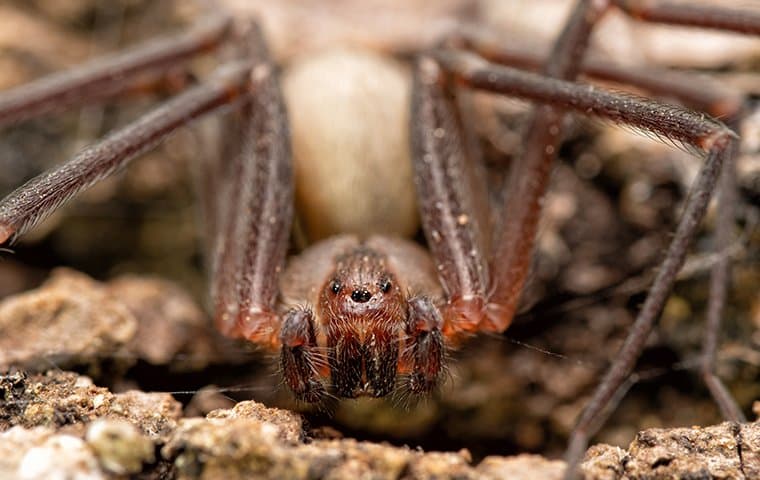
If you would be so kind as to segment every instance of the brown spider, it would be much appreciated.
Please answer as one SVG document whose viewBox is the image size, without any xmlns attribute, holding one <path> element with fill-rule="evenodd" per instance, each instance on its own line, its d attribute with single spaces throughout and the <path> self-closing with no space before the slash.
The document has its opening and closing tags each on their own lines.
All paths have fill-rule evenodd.
<svg viewBox="0 0 760 480">
<path fill-rule="evenodd" d="M 56 109 L 112 97 L 148 78 L 158 78 L 193 55 L 229 40 L 236 48 L 236 59 L 221 68 L 209 79 L 78 154 L 73 159 L 31 180 L 0 202 L 0 244 L 12 242 L 77 193 L 118 170 L 189 121 L 223 106 L 235 106 L 237 123 L 231 126 L 225 165 L 212 165 L 207 177 L 218 193 L 208 205 L 216 238 L 212 259 L 211 285 L 215 322 L 222 333 L 279 350 L 284 382 L 301 401 L 318 402 L 328 397 L 386 396 L 399 385 L 416 394 L 426 394 L 440 382 L 445 350 L 478 332 L 503 332 L 513 319 L 528 272 L 543 196 L 562 135 L 565 112 L 576 111 L 638 128 L 698 150 L 706 156 L 670 246 L 629 337 L 577 423 L 567 452 L 570 466 L 577 462 L 595 423 L 621 390 L 667 297 L 725 164 L 731 166 L 738 138 L 729 127 L 698 112 L 573 82 L 579 74 L 630 84 L 654 93 L 667 93 L 733 123 L 740 115 L 742 97 L 723 92 L 710 92 L 652 72 L 634 72 L 583 59 L 589 35 L 600 17 L 613 6 L 643 20 L 760 34 L 760 15 L 717 8 L 676 6 L 665 3 L 630 0 L 580 0 L 547 59 L 506 48 L 478 32 L 463 30 L 415 58 L 411 111 L 411 137 L 414 177 L 420 213 L 430 255 L 412 241 L 382 236 L 338 236 L 316 243 L 284 267 L 293 213 L 293 176 L 286 110 L 280 95 L 276 71 L 255 25 L 234 26 L 226 16 L 205 20 L 191 31 L 0 94 L 0 124 L 15 123 Z M 484 90 L 538 102 L 521 158 L 511 166 L 497 218 L 491 222 L 481 207 L 488 203 L 482 177 L 471 157 L 455 98 L 458 87 Z M 702 369 L 705 380 L 725 416 L 738 421 L 744 417 L 713 372 L 713 366 L 728 265 L 725 255 L 715 264 Z M 724 249 L 733 213 L 731 168 L 725 169 L 717 247 Z"/>
</svg>

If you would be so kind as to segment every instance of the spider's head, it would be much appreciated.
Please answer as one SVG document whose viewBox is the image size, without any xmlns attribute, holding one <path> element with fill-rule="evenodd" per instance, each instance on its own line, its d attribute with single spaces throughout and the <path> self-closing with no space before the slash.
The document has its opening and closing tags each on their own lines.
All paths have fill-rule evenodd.
<svg viewBox="0 0 760 480">
<path fill-rule="evenodd" d="M 388 270 L 384 257 L 368 248 L 358 248 L 337 259 L 335 270 L 323 287 L 320 297 L 320 326 L 327 340 L 330 372 L 335 394 L 342 397 L 372 396 L 377 397 L 385 396 L 393 390 L 395 383 L 399 352 L 400 335 L 404 327 L 406 308 L 406 300 L 393 274 Z"/>
</svg>

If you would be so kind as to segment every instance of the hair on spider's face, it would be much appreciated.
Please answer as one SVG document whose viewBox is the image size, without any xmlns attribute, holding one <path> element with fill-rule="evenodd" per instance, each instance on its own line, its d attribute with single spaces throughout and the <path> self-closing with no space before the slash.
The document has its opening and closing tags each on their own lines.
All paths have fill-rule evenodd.
<svg viewBox="0 0 760 480">
<path fill-rule="evenodd" d="M 388 269 L 384 257 L 369 249 L 358 248 L 338 258 L 334 272 L 324 286 L 320 296 L 319 310 L 320 326 L 326 338 L 328 348 L 331 353 L 329 359 L 330 374 L 335 393 L 342 397 L 372 396 L 379 397 L 389 394 L 393 389 L 395 384 L 400 342 L 406 319 L 406 299 L 398 285 L 394 276 Z"/>
<path fill-rule="evenodd" d="M 284 303 L 291 306 L 284 315 L 281 333 L 281 364 L 284 382 L 299 400 L 321 404 L 329 398 L 383 397 L 395 393 L 423 395 L 436 388 L 444 357 L 443 320 L 440 310 L 441 292 L 436 289 L 435 266 L 422 248 L 410 242 L 387 237 L 377 236 L 364 239 L 348 235 L 322 241 L 308 248 L 292 261 L 282 277 Z"/>
</svg>

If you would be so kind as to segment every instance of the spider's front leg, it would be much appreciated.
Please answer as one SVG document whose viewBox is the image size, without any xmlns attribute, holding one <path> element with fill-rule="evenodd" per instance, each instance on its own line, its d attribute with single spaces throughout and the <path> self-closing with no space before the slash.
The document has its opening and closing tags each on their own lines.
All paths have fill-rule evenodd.
<svg viewBox="0 0 760 480">
<path fill-rule="evenodd" d="M 553 161 L 560 144 L 564 109 L 549 102 L 536 109 L 526 142 L 526 149 L 512 168 L 502 201 L 510 210 L 497 214 L 492 226 L 480 210 L 485 203 L 477 196 L 485 193 L 484 183 L 478 176 L 476 158 L 468 158 L 464 134 L 452 95 L 453 83 L 448 77 L 450 71 L 457 81 L 461 81 L 452 65 L 424 57 L 418 61 L 412 104 L 412 130 L 415 177 L 424 228 L 448 301 L 444 309 L 444 334 L 455 337 L 479 331 L 502 332 L 508 327 L 517 309 L 519 298 L 529 270 L 535 235 L 541 210 L 541 200 L 547 187 Z M 606 3 L 583 0 L 579 4 L 570 27 L 563 34 L 546 67 L 546 75 L 564 78 L 577 74 L 584 49 L 594 23 L 606 8 Z"/>
<path fill-rule="evenodd" d="M 215 195 L 207 195 L 218 200 L 208 208 L 216 235 L 211 266 L 211 288 L 215 321 L 220 331 L 226 335 L 243 337 L 253 342 L 273 346 L 279 345 L 279 319 L 276 309 L 278 293 L 276 279 L 284 264 L 293 212 L 293 173 L 286 113 L 275 72 L 267 56 L 263 41 L 258 31 L 254 29 L 251 35 L 249 50 L 256 52 L 256 64 L 252 70 L 250 83 L 251 93 L 249 101 L 242 105 L 235 120 L 239 120 L 238 135 L 232 135 L 233 141 L 239 143 L 224 150 L 233 158 L 222 159 L 230 165 L 219 165 L 216 174 L 218 178 Z"/>
<path fill-rule="evenodd" d="M 446 82 L 443 69 L 431 59 L 422 57 L 416 64 L 412 97 L 411 133 L 415 183 L 423 227 L 447 301 L 443 308 L 443 331 L 446 336 L 455 337 L 474 333 L 479 330 L 502 331 L 507 325 L 484 321 L 483 314 L 487 302 L 489 277 L 486 260 L 484 222 L 475 214 L 476 192 L 484 192 L 475 186 L 479 180 L 476 165 L 468 161 L 463 133 L 452 92 Z"/>
<path fill-rule="evenodd" d="M 291 307 L 281 317 L 278 308 L 280 293 L 277 280 L 284 266 L 293 214 L 294 179 L 287 114 L 276 74 L 260 31 L 252 24 L 240 52 L 242 56 L 254 57 L 256 65 L 252 68 L 249 100 L 233 113 L 226 126 L 231 136 L 215 166 L 213 162 L 205 173 L 210 177 L 205 183 L 216 191 L 207 192 L 209 221 L 215 232 L 213 255 L 211 261 L 211 294 L 214 305 L 214 316 L 218 329 L 227 336 L 241 337 L 269 349 L 280 348 L 280 363 L 284 382 L 299 400 L 314 403 L 322 401 L 328 392 L 322 380 L 328 373 L 323 349 L 318 346 L 316 317 L 311 307 Z"/>
</svg>

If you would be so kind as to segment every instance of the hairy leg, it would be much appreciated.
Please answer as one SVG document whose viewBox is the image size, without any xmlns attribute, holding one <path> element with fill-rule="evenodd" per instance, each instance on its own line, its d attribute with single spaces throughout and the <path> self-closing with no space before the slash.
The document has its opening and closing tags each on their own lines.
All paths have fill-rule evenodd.
<svg viewBox="0 0 760 480">
<path fill-rule="evenodd" d="M 548 102 L 569 109 L 639 128 L 688 145 L 706 154 L 706 159 L 689 196 L 680 222 L 662 265 L 627 340 L 579 422 L 574 438 L 582 440 L 582 445 L 575 443 L 570 447 L 581 452 L 587 440 L 589 426 L 614 396 L 615 392 L 631 371 L 649 333 L 666 300 L 708 204 L 724 162 L 734 154 L 738 141 L 735 133 L 719 122 L 706 118 L 703 114 L 637 97 L 611 93 L 589 86 L 561 81 L 522 71 L 491 65 L 479 58 L 463 52 L 439 52 L 435 57 L 463 83 L 472 87 L 542 102 Z"/>
<path fill-rule="evenodd" d="M 676 99 L 687 106 L 707 113 L 716 118 L 735 118 L 739 113 L 745 101 L 742 93 L 719 82 L 690 74 L 661 68 L 617 65 L 608 59 L 603 59 L 590 52 L 583 59 L 580 72 L 582 77 L 618 84 L 623 89 L 632 87 L 656 96 L 665 96 Z M 480 28 L 463 28 L 447 39 L 446 45 L 471 51 L 488 60 L 495 63 L 538 72 L 547 62 L 548 54 L 543 54 L 533 45 L 517 45 L 507 42 L 497 34 Z"/>
<path fill-rule="evenodd" d="M 536 234 L 541 213 L 541 204 L 549 182 L 552 169 L 563 135 L 564 108 L 559 104 L 544 103 L 535 108 L 532 119 L 528 126 L 524 150 L 510 169 L 503 195 L 501 223 L 496 225 L 491 262 L 493 292 L 488 304 L 492 311 L 493 331 L 503 331 L 510 323 L 515 313 L 531 264 Z M 579 0 L 565 28 L 549 56 L 543 69 L 545 76 L 571 80 L 577 76 L 593 25 L 606 9 L 607 1 Z"/>
<path fill-rule="evenodd" d="M 414 178 L 423 227 L 447 301 L 443 314 L 443 331 L 446 336 L 456 337 L 479 330 L 488 293 L 488 274 L 482 235 L 482 227 L 473 211 L 475 202 L 472 173 L 466 154 L 464 134 L 451 89 L 448 85 L 443 70 L 430 58 L 420 57 L 415 66 L 412 99 L 411 131 Z"/>
<path fill-rule="evenodd" d="M 60 72 L 0 93 L 0 127 L 39 116 L 44 114 L 111 98 L 129 90 L 148 86 L 182 63 L 201 53 L 215 48 L 226 39 L 231 29 L 231 18 L 221 15 L 217 15 L 196 24 L 187 32 L 155 40 L 109 57 L 100 58 L 74 69 Z"/>
<path fill-rule="evenodd" d="M 217 327 L 225 334 L 244 337 L 254 342 L 274 347 L 279 344 L 279 319 L 276 309 L 278 290 L 277 277 L 284 264 L 293 213 L 293 175 L 287 117 L 277 78 L 258 29 L 253 28 L 246 37 L 251 47 L 246 49 L 254 63 L 249 86 L 250 96 L 240 109 L 239 118 L 242 123 L 237 134 L 230 140 L 241 144 L 224 150 L 232 154 L 232 158 L 219 159 L 230 164 L 222 166 L 216 193 L 220 200 L 211 210 L 216 217 L 213 223 L 217 229 L 212 267 L 211 287 Z"/>
<path fill-rule="evenodd" d="M 691 5 L 663 0 L 613 0 L 614 4 L 633 18 L 650 22 L 699 27 L 756 35 L 760 34 L 760 10 L 741 10 L 705 5 Z"/>
<path fill-rule="evenodd" d="M 204 114 L 239 100 L 248 94 L 247 85 L 249 81 L 250 65 L 237 63 L 221 69 L 206 83 L 198 86 L 165 103 L 132 123 L 112 133 L 99 142 L 85 149 L 68 161 L 35 177 L 0 201 L 0 243 L 9 243 L 30 229 L 76 194 L 120 170 L 141 153 L 153 148 L 183 125 Z"/>
</svg>

